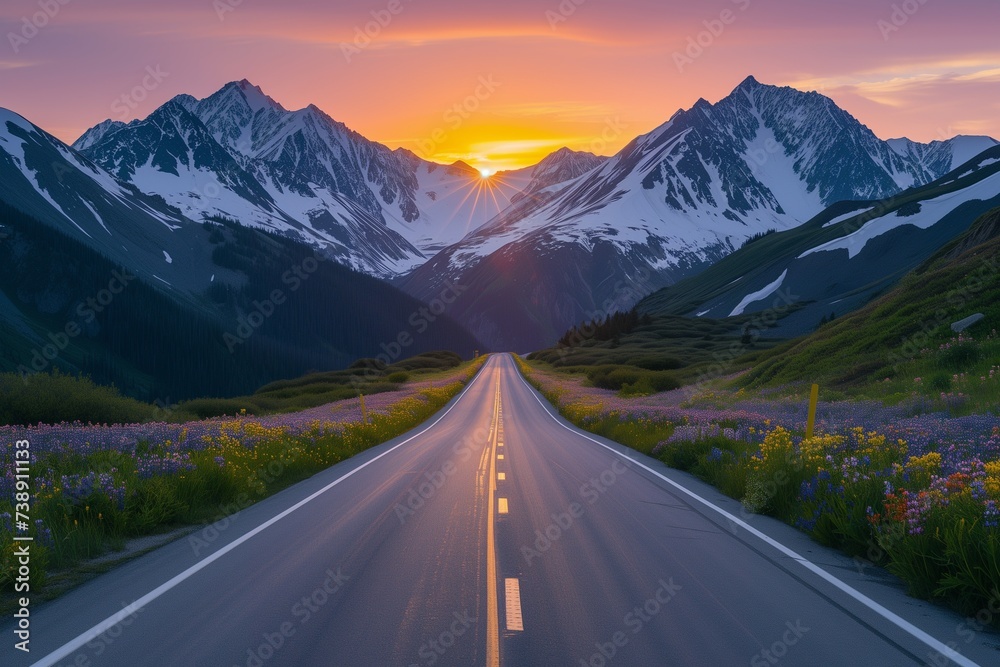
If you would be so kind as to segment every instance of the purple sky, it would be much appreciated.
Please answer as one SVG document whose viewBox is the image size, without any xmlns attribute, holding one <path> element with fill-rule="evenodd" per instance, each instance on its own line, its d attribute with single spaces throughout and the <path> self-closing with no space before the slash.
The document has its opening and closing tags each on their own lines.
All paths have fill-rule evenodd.
<svg viewBox="0 0 1000 667">
<path fill-rule="evenodd" d="M 609 154 L 702 97 L 715 102 L 751 73 L 763 82 L 823 91 L 884 138 L 904 135 L 924 141 L 965 133 L 1000 135 L 1000 47 L 996 39 L 1000 2 L 962 0 L 884 1 L 722 0 L 695 3 L 670 0 L 508 0 L 504 2 L 421 0 L 213 0 L 5 0 L 0 7 L 0 106 L 11 108 L 66 141 L 103 119 L 143 117 L 177 93 L 206 96 L 228 81 L 247 78 L 289 109 L 315 104 L 371 139 L 409 148 L 439 162 L 463 158 L 479 166 L 498 168 L 525 165 L 562 145 Z M 51 18 L 40 13 L 45 6 L 60 8 Z M 353 42 L 368 27 L 370 43 Z"/>
</svg>

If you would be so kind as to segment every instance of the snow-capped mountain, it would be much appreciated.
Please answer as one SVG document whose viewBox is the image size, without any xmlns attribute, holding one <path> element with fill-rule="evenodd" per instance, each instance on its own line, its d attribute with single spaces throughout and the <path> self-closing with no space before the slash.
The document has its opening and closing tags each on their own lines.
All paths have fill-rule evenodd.
<svg viewBox="0 0 1000 667">
<path fill-rule="evenodd" d="M 126 126 L 125 122 L 108 119 L 87 130 L 73 145 L 74 149 L 81 150 L 88 148 L 98 142 L 105 136 L 111 132 Z"/>
<path fill-rule="evenodd" d="M 526 289 L 496 269 L 518 263 L 544 272 L 536 277 L 548 283 L 532 287 L 535 303 L 528 313 L 498 313 L 487 319 L 478 306 L 459 318 L 484 340 L 525 350 L 552 342 L 553 334 L 588 317 L 634 302 L 639 295 L 688 275 L 730 253 L 755 234 L 799 226 L 836 201 L 880 199 L 939 178 L 977 146 L 996 142 L 963 137 L 926 146 L 885 142 L 831 100 L 819 94 L 763 85 L 750 76 L 716 105 L 700 99 L 690 110 L 677 112 L 667 123 L 630 143 L 615 156 L 578 177 L 549 190 L 546 197 L 518 201 L 501 214 L 406 277 L 402 285 L 416 295 L 430 296 L 445 280 L 483 283 L 482 288 L 510 303 Z M 528 332 L 523 322 L 546 322 Z M 591 280 L 581 279 L 580 257 Z M 556 325 L 549 325 L 547 310 L 555 313 Z M 518 322 L 516 332 L 502 324 L 507 321 Z M 511 271 L 521 280 L 532 271 Z"/>
<path fill-rule="evenodd" d="M 577 152 L 564 147 L 549 155 L 530 170 L 531 181 L 512 200 L 516 202 L 526 197 L 535 197 L 540 193 L 552 187 L 569 181 L 603 164 L 608 159 L 588 152 Z"/>
<path fill-rule="evenodd" d="M 130 185 L 121 182 L 21 116 L 0 108 L 0 200 L 55 228 L 155 284 L 186 292 L 196 292 L 206 289 L 214 272 L 210 270 L 212 249 L 201 226 L 189 220 L 158 198 L 145 195 Z"/>
<path fill-rule="evenodd" d="M 878 200 L 930 182 L 997 142 L 987 137 L 962 137 L 923 144 L 904 139 L 883 140 L 823 95 L 764 85 L 750 77 L 715 105 L 702 100 L 608 158 L 562 149 L 531 168 L 497 174 L 487 179 L 463 162 L 443 166 L 366 139 L 314 106 L 290 112 L 246 80 L 230 83 L 204 99 L 180 94 L 142 120 L 106 121 L 87 131 L 74 145 L 81 155 L 57 148 L 107 180 L 110 190 L 121 190 L 167 219 L 200 222 L 213 217 L 232 219 L 312 244 L 342 263 L 372 275 L 394 280 L 416 297 L 432 299 L 447 281 L 474 287 L 452 312 L 483 341 L 497 348 L 530 349 L 549 343 L 578 321 L 630 306 L 645 294 L 697 272 L 735 250 L 754 234 L 797 227 L 838 201 Z M 85 207 L 62 217 L 89 225 Z M 32 187 L 40 197 L 47 191 L 37 183 Z"/>
<path fill-rule="evenodd" d="M 346 264 L 373 275 L 390 278 L 409 271 L 445 245 L 453 243 L 506 207 L 531 179 L 526 169 L 492 176 L 488 189 L 480 173 L 461 162 L 447 167 L 426 161 L 405 150 L 394 150 L 368 140 L 312 105 L 290 112 L 248 81 L 231 82 L 204 100 L 180 94 L 143 119 L 126 124 L 107 120 L 87 132 L 73 145 L 100 166 L 144 192 L 158 195 L 196 221 L 217 215 L 268 229 L 320 246 Z"/>
<path fill-rule="evenodd" d="M 289 239 L 230 222 L 211 224 L 189 219 L 158 196 L 146 195 L 15 113 L 0 108 L 0 372 L 42 372 L 56 367 L 73 373 L 81 372 L 147 401 L 168 396 L 243 395 L 268 382 L 313 370 L 343 367 L 357 359 L 382 353 L 379 344 L 415 327 L 411 314 L 426 306 L 385 281 L 350 270 Z M 268 205 L 268 192 L 225 159 L 230 154 L 203 136 L 204 126 L 181 104 L 171 104 L 153 121 L 115 128 L 116 134 L 134 130 L 137 139 L 153 138 L 155 164 L 165 167 L 212 162 L 231 190 Z M 467 355 L 483 346 L 444 314 L 424 322 L 407 353 L 449 348 Z M 148 167 L 122 144 L 114 155 L 118 170 L 130 178 Z"/>
<path fill-rule="evenodd" d="M 778 324 L 776 334 L 790 336 L 809 332 L 832 313 L 839 316 L 866 303 L 930 257 L 944 245 L 967 230 L 980 215 L 1000 206 L 1000 147 L 993 146 L 937 181 L 880 201 L 845 203 L 832 207 L 796 230 L 794 239 L 782 234 L 771 235 L 746 246 L 698 275 L 648 297 L 638 306 L 647 312 L 717 318 L 748 314 L 768 309 L 779 299 L 779 303 L 799 306 Z"/>
<path fill-rule="evenodd" d="M 906 138 L 890 139 L 887 142 L 892 149 L 900 155 L 927 167 L 932 173 L 946 173 L 955 169 L 998 143 L 995 139 L 985 136 L 958 136 L 944 141 L 934 141 L 924 144 Z"/>
</svg>

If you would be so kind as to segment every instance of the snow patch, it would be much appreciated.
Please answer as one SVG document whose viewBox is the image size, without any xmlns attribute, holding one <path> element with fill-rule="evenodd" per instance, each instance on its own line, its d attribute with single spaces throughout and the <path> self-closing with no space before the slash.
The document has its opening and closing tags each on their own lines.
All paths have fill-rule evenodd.
<svg viewBox="0 0 1000 667">
<path fill-rule="evenodd" d="M 863 214 L 872 210 L 876 207 L 867 207 L 869 208 L 855 210 L 845 214 L 836 217 L 823 225 L 823 228 L 826 228 Z"/>
<path fill-rule="evenodd" d="M 818 189 L 808 192 L 805 184 L 796 169 L 796 158 L 785 153 L 772 129 L 764 125 L 763 120 L 759 119 L 760 127 L 754 139 L 747 143 L 744 160 L 756 178 L 768 188 L 786 213 L 802 222 L 809 219 L 825 208 Z"/>
<path fill-rule="evenodd" d="M 931 199 L 920 202 L 921 211 L 911 216 L 900 217 L 894 212 L 872 220 L 853 233 L 826 243 L 806 251 L 797 257 L 800 259 L 810 254 L 823 251 L 848 250 L 850 260 L 860 253 L 869 241 L 903 225 L 911 225 L 921 229 L 926 229 L 938 223 L 941 219 L 966 202 L 996 198 L 1000 192 L 1000 171 L 967 188 Z"/>
<path fill-rule="evenodd" d="M 737 316 L 742 314 L 747 306 L 752 303 L 766 298 L 778 290 L 783 282 L 787 274 L 786 268 L 779 277 L 773 282 L 756 292 L 749 294 L 734 308 L 729 317 Z"/>
</svg>

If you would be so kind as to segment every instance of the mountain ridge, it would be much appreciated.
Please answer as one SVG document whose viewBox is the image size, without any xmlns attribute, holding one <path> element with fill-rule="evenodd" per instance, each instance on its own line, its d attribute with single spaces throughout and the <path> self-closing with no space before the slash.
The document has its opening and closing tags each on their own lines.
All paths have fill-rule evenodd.
<svg viewBox="0 0 1000 667">
<path fill-rule="evenodd" d="M 476 282 L 512 304 L 519 287 L 497 267 L 520 255 L 529 268 L 545 267 L 554 286 L 523 320 L 534 323 L 546 319 L 543 309 L 556 302 L 577 304 L 558 314 L 563 330 L 606 310 L 603 304 L 630 307 L 620 296 L 662 288 L 723 258 L 756 234 L 795 228 L 838 201 L 888 197 L 915 183 L 927 183 L 949 171 L 954 161 L 941 158 L 962 142 L 943 142 L 935 148 L 937 159 L 928 163 L 924 154 L 903 156 L 831 100 L 817 93 L 763 84 L 750 76 L 715 105 L 701 99 L 652 131 L 629 142 L 621 151 L 586 173 L 561 185 L 541 199 L 517 202 L 458 243 L 447 248 L 399 282 L 416 296 L 431 294 L 443 280 Z M 508 340 L 490 337 L 503 329 L 503 321 L 521 321 L 520 305 L 486 323 L 478 311 L 460 315 L 460 320 L 494 345 L 503 346 Z M 563 277 L 580 255 L 574 248 L 584 248 L 584 258 L 603 278 L 590 285 Z M 554 342 L 550 328 L 537 327 L 533 334 L 509 331 L 521 349 L 542 347 Z M 632 277 L 642 275 L 641 285 Z"/>
</svg>

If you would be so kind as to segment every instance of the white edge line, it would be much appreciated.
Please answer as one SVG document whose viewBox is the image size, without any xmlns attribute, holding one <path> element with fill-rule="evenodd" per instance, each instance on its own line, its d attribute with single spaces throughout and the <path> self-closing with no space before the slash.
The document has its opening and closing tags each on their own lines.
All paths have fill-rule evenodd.
<svg viewBox="0 0 1000 667">
<path fill-rule="evenodd" d="M 479 369 L 471 382 L 466 386 L 447 410 L 422 430 L 384 452 L 364 463 L 253 529 L 206 558 L 191 566 L 113 615 L 104 620 L 31 665 L 31 667 L 49 667 L 72 653 L 116 624 L 120 622 L 226 554 L 356 473 L 430 430 L 454 409 L 469 390 L 481 376 L 488 362 Z"/>
<path fill-rule="evenodd" d="M 515 364 L 518 376 L 532 395 L 558 425 L 632 462 L 663 480 L 676 489 L 721 515 L 773 547 L 798 563 L 928 646 L 956 663 L 965 667 L 981 667 L 979 665 L 919 628 L 810 561 L 798 553 L 706 499 L 637 460 L 593 438 L 581 431 L 563 423 L 548 409 L 535 390 L 526 380 Z"/>
</svg>

